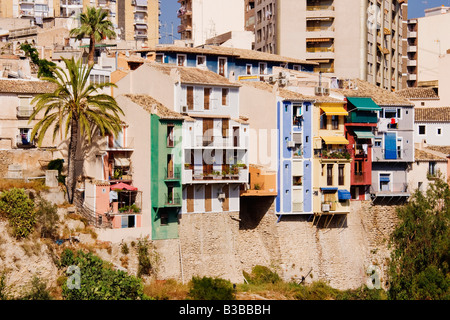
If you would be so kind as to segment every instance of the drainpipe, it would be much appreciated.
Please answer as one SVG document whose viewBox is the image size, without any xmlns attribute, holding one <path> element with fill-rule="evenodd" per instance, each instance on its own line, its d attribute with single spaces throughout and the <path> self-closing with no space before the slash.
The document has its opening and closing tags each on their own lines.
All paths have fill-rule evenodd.
<svg viewBox="0 0 450 320">
<path fill-rule="evenodd" d="M 367 80 L 368 67 L 367 54 L 368 40 L 367 15 L 368 5 L 368 1 L 362 1 L 360 9 L 360 41 L 361 41 L 360 46 L 360 79 Z"/>
</svg>

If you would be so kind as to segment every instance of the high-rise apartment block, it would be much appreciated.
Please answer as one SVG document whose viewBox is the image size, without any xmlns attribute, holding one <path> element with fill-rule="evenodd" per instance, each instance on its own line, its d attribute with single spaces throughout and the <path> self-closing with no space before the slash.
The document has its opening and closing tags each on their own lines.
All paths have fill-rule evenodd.
<svg viewBox="0 0 450 320">
<path fill-rule="evenodd" d="M 220 1 L 206 0 L 178 0 L 180 6 L 177 15 L 180 20 L 180 24 L 177 29 L 181 39 L 195 46 L 205 44 L 206 40 L 230 31 L 244 31 L 245 21 L 245 0 L 224 0 Z"/>
<path fill-rule="evenodd" d="M 401 89 L 403 45 L 402 47 L 403 21 L 407 7 L 407 0 L 308 0 L 304 1 L 290 0 L 255 0 L 256 23 L 255 28 L 255 49 L 261 51 L 299 58 L 305 58 L 319 63 L 316 70 L 343 78 L 361 78 L 381 87 L 391 90 Z"/>
<path fill-rule="evenodd" d="M 14 18 L 29 19 L 31 24 L 42 24 L 44 18 L 51 18 L 78 17 L 79 14 L 85 11 L 87 7 L 95 7 L 108 11 L 109 18 L 113 23 L 119 39 L 127 41 L 135 41 L 150 47 L 154 47 L 159 41 L 159 17 L 160 13 L 159 4 L 160 0 L 0 0 L 0 18 Z"/>
<path fill-rule="evenodd" d="M 446 53 L 448 48 L 450 48 L 450 40 L 446 31 L 450 26 L 450 7 L 442 6 L 425 10 L 425 16 L 414 19 L 407 20 L 407 61 L 406 80 L 405 82 L 408 87 L 425 86 L 430 87 L 437 87 L 438 85 L 440 66 L 440 60 Z"/>
</svg>

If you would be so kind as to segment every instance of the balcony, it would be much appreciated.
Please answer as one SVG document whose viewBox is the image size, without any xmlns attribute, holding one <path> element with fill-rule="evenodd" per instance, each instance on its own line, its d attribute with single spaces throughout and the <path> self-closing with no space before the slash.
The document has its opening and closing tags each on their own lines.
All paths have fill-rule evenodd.
<svg viewBox="0 0 450 320">
<path fill-rule="evenodd" d="M 407 52 L 417 52 L 417 46 L 413 46 L 409 45 L 407 47 Z"/>
<path fill-rule="evenodd" d="M 147 7 L 143 6 L 135 6 L 134 9 L 133 13 L 134 11 L 134 13 L 141 12 L 147 12 Z"/>
<path fill-rule="evenodd" d="M 178 166 L 176 166 L 170 170 L 167 167 L 165 170 L 164 180 L 169 181 L 173 181 L 180 180 L 181 178 L 181 168 Z"/>
<path fill-rule="evenodd" d="M 347 116 L 347 123 L 371 123 L 375 124 L 378 122 L 378 118 L 376 113 L 372 112 L 357 111 L 349 112 L 349 116 Z"/>
<path fill-rule="evenodd" d="M 410 67 L 417 66 L 417 60 L 408 60 L 407 62 L 407 66 Z"/>
<path fill-rule="evenodd" d="M 218 183 L 237 182 L 241 183 L 248 182 L 249 171 L 246 166 L 241 167 L 237 167 L 231 166 L 229 170 L 216 171 L 204 172 L 202 166 L 193 166 L 199 168 L 199 170 L 188 168 L 183 169 L 183 184 L 198 183 L 205 183 L 206 181 L 209 183 Z"/>
<path fill-rule="evenodd" d="M 351 154 L 346 150 L 348 149 L 332 149 L 330 150 L 324 149 L 320 150 L 315 150 L 315 155 L 317 158 L 333 160 L 351 160 Z"/>
<path fill-rule="evenodd" d="M 307 5 L 306 17 L 309 19 L 314 18 L 327 18 L 334 17 L 335 15 L 334 9 L 335 10 L 334 6 L 330 5 Z"/>
<path fill-rule="evenodd" d="M 16 136 L 16 147 L 19 148 L 26 149 L 31 148 L 35 148 L 36 146 L 35 141 L 28 141 L 30 140 L 26 137 L 19 134 L 19 135 Z"/>
<path fill-rule="evenodd" d="M 410 38 L 417 38 L 417 32 L 415 31 L 408 31 L 407 33 L 407 37 Z"/>
<path fill-rule="evenodd" d="M 189 25 L 182 24 L 177 27 L 177 32 L 180 33 L 187 31 L 192 31 L 192 27 L 193 26 Z"/>
<path fill-rule="evenodd" d="M 199 148 L 205 147 L 222 148 L 245 148 L 245 145 L 241 144 L 238 137 L 223 137 L 222 135 L 212 136 L 205 136 L 201 135 L 203 136 L 196 136 L 192 147 Z"/>
<path fill-rule="evenodd" d="M 106 150 L 107 151 L 133 151 L 134 149 L 134 137 L 128 137 L 125 139 L 113 139 L 109 138 L 108 144 Z"/>
<path fill-rule="evenodd" d="M 34 108 L 29 106 L 25 107 L 17 107 L 17 117 L 20 118 L 29 118 L 34 111 Z"/>
<path fill-rule="evenodd" d="M 165 200 L 164 206 L 167 207 L 181 207 L 182 203 L 181 198 L 179 194 L 175 192 L 171 192 L 173 193 L 165 194 L 164 195 L 164 202 Z"/>
<path fill-rule="evenodd" d="M 82 7 L 83 3 L 83 0 L 65 0 L 60 2 L 60 7 L 77 6 L 78 6 Z"/>
<path fill-rule="evenodd" d="M 147 39 L 147 32 L 145 31 L 136 31 L 135 34 L 135 38 L 138 39 Z"/>
<path fill-rule="evenodd" d="M 417 75 L 415 74 L 407 74 L 407 80 L 412 81 L 416 81 L 417 79 Z"/>
</svg>

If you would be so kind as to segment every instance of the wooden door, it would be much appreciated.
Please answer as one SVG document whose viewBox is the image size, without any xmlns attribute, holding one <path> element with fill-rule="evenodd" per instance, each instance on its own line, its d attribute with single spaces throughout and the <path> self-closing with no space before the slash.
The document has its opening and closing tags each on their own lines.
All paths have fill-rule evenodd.
<svg viewBox="0 0 450 320">
<path fill-rule="evenodd" d="M 191 186 L 187 186 L 187 212 L 194 212 L 194 186 L 190 185 Z"/>
<path fill-rule="evenodd" d="M 204 108 L 205 110 L 209 110 L 210 108 L 210 98 L 211 88 L 204 88 Z"/>
<path fill-rule="evenodd" d="M 222 191 L 225 195 L 225 199 L 223 201 L 222 205 L 222 209 L 225 213 L 225 211 L 229 211 L 229 185 L 225 185 L 222 189 Z"/>
<path fill-rule="evenodd" d="M 211 212 L 212 210 L 212 188 L 210 184 L 209 184 L 205 186 L 205 212 Z"/>
<path fill-rule="evenodd" d="M 219 61 L 219 75 L 224 76 L 225 76 L 226 59 L 224 58 L 219 58 L 218 63 Z"/>
<path fill-rule="evenodd" d="M 173 156 L 170 154 L 168 155 L 167 156 L 167 178 L 173 178 L 174 176 L 173 160 Z"/>
<path fill-rule="evenodd" d="M 202 137 L 203 142 L 203 146 L 209 146 L 213 141 L 213 119 L 203 119 L 203 139 Z"/>
<path fill-rule="evenodd" d="M 239 147 L 239 127 L 235 126 L 234 128 L 233 126 L 233 140 L 234 138 L 233 145 L 235 147 Z"/>
<path fill-rule="evenodd" d="M 187 89 L 187 102 L 188 110 L 194 110 L 194 88 L 190 86 L 188 86 Z"/>
</svg>

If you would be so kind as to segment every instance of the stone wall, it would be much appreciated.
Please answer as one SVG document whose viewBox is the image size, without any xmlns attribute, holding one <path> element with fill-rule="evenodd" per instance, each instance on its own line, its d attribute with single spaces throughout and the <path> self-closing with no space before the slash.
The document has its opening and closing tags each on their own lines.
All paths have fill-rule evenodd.
<svg viewBox="0 0 450 320">
<path fill-rule="evenodd" d="M 374 265 L 380 275 L 382 287 L 385 285 L 387 265 L 390 254 L 388 243 L 390 233 L 394 230 L 397 219 L 394 206 L 373 206 L 370 201 L 352 201 L 351 212 L 348 216 L 323 216 L 319 219 L 312 216 L 284 216 L 279 219 L 274 213 L 273 198 L 247 198 L 241 200 L 241 212 L 192 214 L 181 215 L 179 227 L 180 239 L 153 241 L 162 259 L 158 277 L 165 278 L 174 278 L 188 282 L 193 275 L 204 276 L 217 276 L 236 282 L 244 282 L 242 270 L 249 272 L 254 265 L 265 265 L 278 272 L 286 280 L 298 280 L 305 276 L 305 283 L 324 279 L 332 286 L 339 289 L 357 288 L 368 281 L 367 268 Z"/>
<path fill-rule="evenodd" d="M 0 150 L 0 170 L 1 174 L 0 178 L 6 178 L 8 175 L 8 165 L 20 165 L 23 170 L 23 178 L 27 177 L 44 176 L 45 172 L 41 166 L 41 162 L 44 163 L 44 161 L 49 161 L 53 159 L 53 152 L 49 150 L 39 149 L 24 149 L 4 150 Z"/>
</svg>

